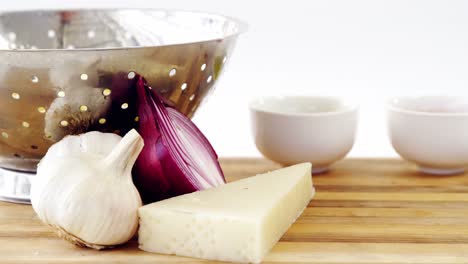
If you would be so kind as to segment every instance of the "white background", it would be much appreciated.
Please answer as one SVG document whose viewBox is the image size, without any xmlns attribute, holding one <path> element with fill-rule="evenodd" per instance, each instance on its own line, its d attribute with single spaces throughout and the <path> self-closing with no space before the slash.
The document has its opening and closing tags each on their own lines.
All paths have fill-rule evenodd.
<svg viewBox="0 0 468 264">
<path fill-rule="evenodd" d="M 359 100 L 362 104 L 358 138 L 351 156 L 396 156 L 386 137 L 385 118 L 382 102 L 389 96 L 397 94 L 422 93 L 459 93 L 468 88 L 468 1 L 427 1 L 371 0 L 367 1 L 333 0 L 314 1 L 296 0 L 279 1 L 251 0 L 224 1 L 220 0 L 170 0 L 162 1 L 122 0 L 100 1 L 96 0 L 68 1 L 25 0 L 7 1 L 2 0 L 0 9 L 87 7 L 157 7 L 216 12 L 240 18 L 250 25 L 249 31 L 240 37 L 238 45 L 225 73 L 215 91 L 197 114 L 194 120 L 209 138 L 220 156 L 259 156 L 251 137 L 247 103 L 253 96 L 279 94 L 339 94 Z"/>
</svg>

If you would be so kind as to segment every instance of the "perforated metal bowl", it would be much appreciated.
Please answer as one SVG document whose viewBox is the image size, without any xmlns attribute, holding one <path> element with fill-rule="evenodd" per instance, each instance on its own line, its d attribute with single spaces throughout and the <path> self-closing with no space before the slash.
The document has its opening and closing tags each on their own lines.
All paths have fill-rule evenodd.
<svg viewBox="0 0 468 264">
<path fill-rule="evenodd" d="M 37 164 L 52 144 L 69 134 L 77 134 L 92 130 L 124 134 L 138 122 L 133 93 L 129 88 L 127 79 L 138 73 L 144 76 L 152 87 L 174 103 L 177 109 L 190 117 L 212 89 L 232 51 L 237 37 L 244 29 L 244 25 L 236 20 L 217 15 L 190 12 L 159 10 L 72 10 L 68 11 L 35 11 L 0 13 L 0 169 L 0 199 L 27 200 L 30 185 L 24 184 L 25 177 L 35 172 Z"/>
</svg>

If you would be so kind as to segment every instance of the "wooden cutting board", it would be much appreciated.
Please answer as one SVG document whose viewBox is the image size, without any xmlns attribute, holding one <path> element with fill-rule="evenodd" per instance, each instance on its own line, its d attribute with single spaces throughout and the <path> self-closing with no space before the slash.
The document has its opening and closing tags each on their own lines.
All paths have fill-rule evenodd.
<svg viewBox="0 0 468 264">
<path fill-rule="evenodd" d="M 330 173 L 312 177 L 317 191 L 316 196 L 302 215 L 273 249 L 265 261 L 272 263 L 468 263 L 468 175 L 446 176 L 432 176 L 420 174 L 414 167 L 403 161 L 398 160 L 366 159 L 349 159 L 336 164 Z M 5 203 L 0 203 L 0 262 L 11 263 L 74 263 L 78 262 L 103 263 L 113 262 L 126 263 L 198 263 L 202 260 L 146 253 L 139 250 L 135 240 L 122 247 L 113 250 L 99 251 L 77 248 L 57 238 L 48 227 L 39 222 L 30 206 Z M 260 159 L 224 159 L 222 165 L 229 182 L 259 173 L 279 168 L 276 164 Z"/>
</svg>

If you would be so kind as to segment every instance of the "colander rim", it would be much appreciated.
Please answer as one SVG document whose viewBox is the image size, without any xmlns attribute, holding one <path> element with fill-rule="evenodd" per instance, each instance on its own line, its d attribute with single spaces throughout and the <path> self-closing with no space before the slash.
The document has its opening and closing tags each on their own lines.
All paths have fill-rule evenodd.
<svg viewBox="0 0 468 264">
<path fill-rule="evenodd" d="M 86 11 L 90 12 L 97 11 L 109 12 L 116 11 L 157 11 L 172 12 L 212 16 L 213 17 L 218 17 L 235 23 L 237 27 L 237 31 L 220 38 L 209 38 L 198 41 L 190 41 L 178 43 L 157 45 L 132 46 L 97 48 L 75 48 L 71 49 L 63 48 L 48 48 L 26 49 L 10 49 L 0 48 L 0 53 L 23 53 L 60 52 L 68 53 L 102 51 L 109 51 L 130 50 L 179 46 L 197 44 L 223 40 L 232 38 L 236 38 L 240 35 L 248 31 L 249 27 L 247 23 L 240 19 L 214 12 L 200 11 L 182 9 L 162 8 L 149 8 L 132 7 L 128 8 L 65 8 L 67 9 L 60 8 L 36 9 L 14 10 L 0 11 L 0 16 L 7 14 L 21 14 L 37 12 L 74 12 Z"/>
</svg>

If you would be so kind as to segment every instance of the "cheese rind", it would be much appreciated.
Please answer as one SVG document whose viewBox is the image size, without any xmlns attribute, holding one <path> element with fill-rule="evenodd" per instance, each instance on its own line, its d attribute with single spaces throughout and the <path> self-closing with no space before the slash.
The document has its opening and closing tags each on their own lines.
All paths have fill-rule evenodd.
<svg viewBox="0 0 468 264">
<path fill-rule="evenodd" d="M 172 198 L 141 207 L 139 211 L 140 220 L 139 243 L 142 250 L 151 252 L 225 261 L 259 263 L 298 217 L 305 208 L 313 196 L 314 192 L 311 175 L 311 163 L 303 163 L 241 180 L 215 188 Z"/>
</svg>

